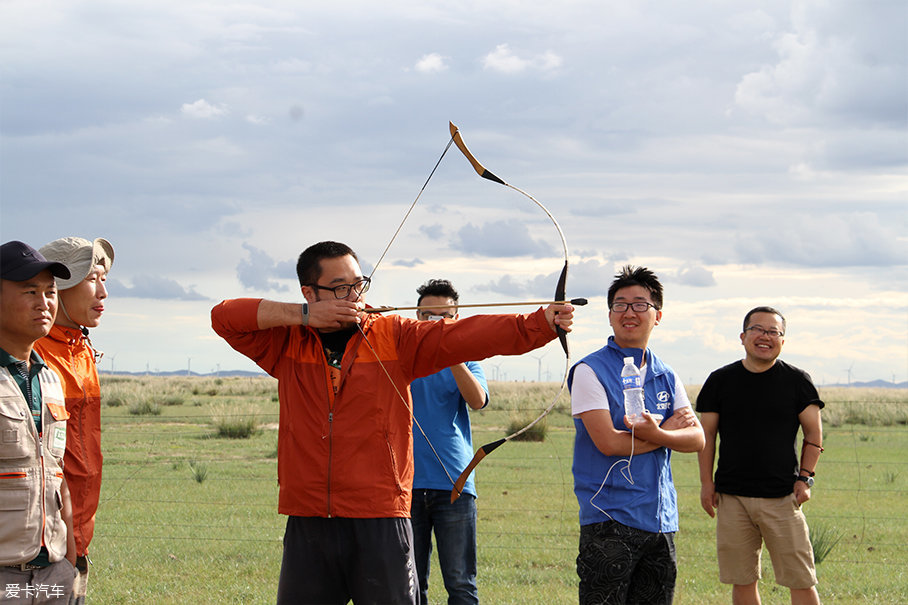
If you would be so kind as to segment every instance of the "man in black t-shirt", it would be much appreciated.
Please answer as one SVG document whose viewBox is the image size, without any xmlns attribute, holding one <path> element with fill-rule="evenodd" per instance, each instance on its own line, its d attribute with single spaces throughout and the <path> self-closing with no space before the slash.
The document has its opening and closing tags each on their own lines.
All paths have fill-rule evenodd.
<svg viewBox="0 0 908 605">
<path fill-rule="evenodd" d="M 786 324 L 782 313 L 770 307 L 758 307 L 747 313 L 740 337 L 745 350 L 744 359 L 714 371 L 705 382 L 697 398 L 697 407 L 706 438 L 706 445 L 699 455 L 702 507 L 711 517 L 717 514 L 717 542 L 720 582 L 733 584 L 733 602 L 738 605 L 759 605 L 760 557 L 764 540 L 771 557 L 777 583 L 790 589 L 792 605 L 821 603 L 815 587 L 817 582 L 807 524 L 799 506 L 810 499 L 817 462 L 823 449 L 820 410 L 824 405 L 807 373 L 778 359 L 783 344 Z M 799 459 L 795 447 L 799 427 L 804 434 Z M 720 439 L 718 464 L 713 478 L 717 435 Z"/>
</svg>

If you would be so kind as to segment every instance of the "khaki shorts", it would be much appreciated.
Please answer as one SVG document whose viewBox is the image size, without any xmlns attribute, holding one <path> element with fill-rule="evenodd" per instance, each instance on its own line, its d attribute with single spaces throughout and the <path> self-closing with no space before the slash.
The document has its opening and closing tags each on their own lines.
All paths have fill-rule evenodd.
<svg viewBox="0 0 908 605">
<path fill-rule="evenodd" d="M 809 588 L 817 584 L 812 547 L 810 542 L 806 520 L 793 494 L 780 498 L 764 498 L 744 497 L 719 493 L 717 513 L 717 547 L 720 581 L 727 584 L 748 585 L 760 579 L 762 544 L 764 540 L 770 555 L 776 581 L 779 585 L 794 589 Z"/>
</svg>

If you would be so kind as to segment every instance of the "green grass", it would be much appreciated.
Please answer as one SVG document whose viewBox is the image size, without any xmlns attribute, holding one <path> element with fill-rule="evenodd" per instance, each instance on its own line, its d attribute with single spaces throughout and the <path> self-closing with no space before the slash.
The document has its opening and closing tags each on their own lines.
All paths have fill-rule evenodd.
<svg viewBox="0 0 908 605">
<path fill-rule="evenodd" d="M 276 452 L 278 407 L 275 381 L 266 378 L 180 378 L 103 379 L 104 401 L 117 399 L 119 406 L 103 405 L 104 483 L 91 554 L 93 565 L 88 598 L 93 603 L 274 603 L 285 518 L 277 513 Z M 823 603 L 902 604 L 908 591 L 908 523 L 905 518 L 908 434 L 899 418 L 908 406 L 908 394 L 903 390 L 883 402 L 877 394 L 851 389 L 843 395 L 822 393 L 827 405 L 824 417 L 848 408 L 851 422 L 828 423 L 812 500 L 803 507 L 812 527 L 841 538 L 818 567 Z M 487 457 L 477 470 L 480 598 L 485 603 L 556 604 L 576 602 L 577 503 L 572 491 L 571 460 L 573 428 L 565 395 L 545 422 L 544 442 L 509 442 Z M 679 567 L 675 604 L 730 603 L 730 590 L 717 582 L 714 523 L 700 508 L 696 455 L 675 454 L 672 464 L 679 496 L 681 530 L 676 537 Z M 475 446 L 503 437 L 513 416 L 540 411 L 550 402 L 558 386 L 529 383 L 492 383 L 492 405 L 473 415 Z M 259 429 L 243 439 L 221 439 L 212 418 L 226 410 L 256 418 Z M 761 594 L 765 605 L 788 602 L 788 592 L 774 584 L 769 556 L 764 555 Z M 165 400 L 183 403 L 159 406 L 160 415 L 132 415 L 128 407 L 138 400 Z M 446 602 L 436 561 L 433 565 L 430 599 L 434 604 Z M 199 481 L 193 469 L 205 469 L 205 480 Z M 859 409 L 872 410 L 860 425 Z"/>
</svg>

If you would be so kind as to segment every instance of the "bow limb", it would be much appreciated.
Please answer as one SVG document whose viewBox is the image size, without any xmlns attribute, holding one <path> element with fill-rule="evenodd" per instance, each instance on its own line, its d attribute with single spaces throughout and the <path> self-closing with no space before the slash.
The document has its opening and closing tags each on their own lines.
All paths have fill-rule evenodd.
<svg viewBox="0 0 908 605">
<path fill-rule="evenodd" d="M 555 329 L 566 357 L 566 366 L 561 385 L 557 394 L 544 411 L 531 422 L 517 431 L 505 437 L 481 446 L 476 452 L 468 465 L 455 482 L 451 494 L 451 503 L 459 497 L 470 474 L 485 457 L 504 443 L 524 434 L 549 414 L 565 390 L 571 361 L 566 331 L 556 324 Z M 564 265 L 556 286 L 554 300 L 559 301 L 565 300 L 569 255 L 565 236 L 558 222 L 548 209 L 532 195 L 506 182 L 484 167 L 469 150 L 464 142 L 459 130 L 454 124 L 449 122 L 449 127 L 454 143 L 481 177 L 503 185 L 520 193 L 536 204 L 548 217 L 558 232 L 562 245 L 564 256 Z"/>
</svg>

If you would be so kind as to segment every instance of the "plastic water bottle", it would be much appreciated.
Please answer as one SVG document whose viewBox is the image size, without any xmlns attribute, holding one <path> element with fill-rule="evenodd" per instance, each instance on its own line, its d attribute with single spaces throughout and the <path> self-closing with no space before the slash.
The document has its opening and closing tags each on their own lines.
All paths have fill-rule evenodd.
<svg viewBox="0 0 908 605">
<path fill-rule="evenodd" d="M 633 357 L 624 357 L 624 365 L 621 372 L 621 378 L 623 389 L 625 414 L 633 425 L 643 421 L 644 403 L 644 393 L 641 374 L 638 368 L 635 366 Z"/>
</svg>

